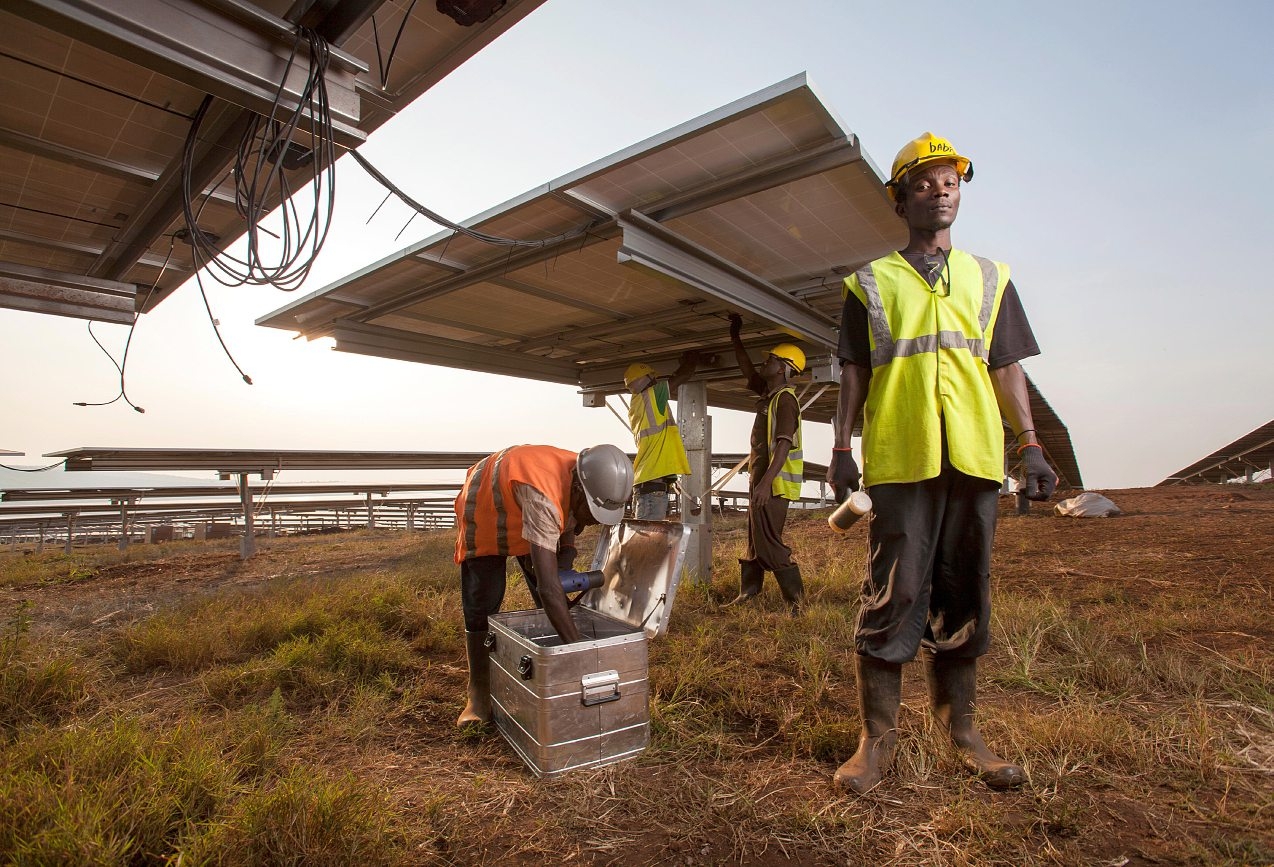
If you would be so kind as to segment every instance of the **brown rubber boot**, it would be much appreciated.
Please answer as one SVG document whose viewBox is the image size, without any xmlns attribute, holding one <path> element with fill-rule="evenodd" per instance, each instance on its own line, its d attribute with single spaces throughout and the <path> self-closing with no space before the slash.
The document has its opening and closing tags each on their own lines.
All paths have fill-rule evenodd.
<svg viewBox="0 0 1274 867">
<path fill-rule="evenodd" d="M 490 722 L 492 715 L 490 692 L 489 663 L 489 654 L 485 642 L 488 632 L 478 632 L 466 631 L 466 648 L 469 673 L 466 706 L 456 721 L 456 727 Z"/>
<path fill-rule="evenodd" d="M 799 616 L 804 594 L 803 583 L 799 565 L 793 564 L 775 572 L 775 576 L 784 600 L 788 603 L 793 617 Z"/>
<path fill-rule="evenodd" d="M 892 760 L 897 740 L 897 719 L 900 702 L 902 666 L 857 654 L 855 660 L 859 706 L 862 719 L 862 728 L 857 752 L 834 773 L 834 784 L 838 789 L 851 791 L 859 795 L 865 794 L 879 783 Z"/>
<path fill-rule="evenodd" d="M 962 756 L 965 765 L 992 789 L 1006 789 L 1022 785 L 1027 779 L 1021 767 L 999 757 L 987 746 L 974 723 L 977 658 L 953 658 L 936 656 L 927 652 L 921 656 L 934 714 L 939 725 L 947 731 Z"/>
<path fill-rule="evenodd" d="M 758 560 L 739 560 L 741 572 L 739 595 L 735 598 L 721 607 L 728 607 L 747 603 L 761 592 L 765 571 Z"/>
</svg>

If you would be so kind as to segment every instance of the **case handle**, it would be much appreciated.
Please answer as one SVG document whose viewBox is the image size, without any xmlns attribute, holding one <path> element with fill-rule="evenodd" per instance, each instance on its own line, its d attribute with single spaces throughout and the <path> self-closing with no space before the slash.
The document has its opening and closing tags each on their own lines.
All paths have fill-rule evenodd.
<svg viewBox="0 0 1274 867">
<path fill-rule="evenodd" d="M 531 680 L 534 675 L 533 661 L 530 655 L 525 655 L 520 658 L 517 669 L 523 680 Z"/>
<path fill-rule="evenodd" d="M 610 670 L 581 676 L 581 705 L 589 707 L 621 699 L 619 688 L 619 673 L 615 670 Z"/>
</svg>

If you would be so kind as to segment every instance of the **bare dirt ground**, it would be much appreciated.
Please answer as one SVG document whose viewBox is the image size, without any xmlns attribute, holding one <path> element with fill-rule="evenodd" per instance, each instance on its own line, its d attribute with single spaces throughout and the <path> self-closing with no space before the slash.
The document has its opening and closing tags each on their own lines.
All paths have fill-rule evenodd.
<svg viewBox="0 0 1274 867">
<path fill-rule="evenodd" d="M 792 759 L 789 749 L 769 746 L 758 722 L 756 744 L 735 755 L 687 761 L 669 753 L 544 784 L 533 781 L 498 735 L 458 736 L 451 727 L 464 687 L 464 655 L 438 654 L 426 661 L 433 680 L 411 708 L 397 710 L 367 742 L 333 751 L 314 745 L 316 758 L 383 782 L 408 807 L 436 812 L 437 835 L 425 863 L 544 864 L 545 836 L 561 835 L 575 864 L 829 864 L 846 862 L 801 838 L 787 843 L 775 832 L 772 845 L 738 843 L 749 831 L 725 825 L 686 827 L 667 824 L 667 809 L 684 798 L 686 815 L 697 816 L 703 799 L 748 797 L 753 803 L 746 815 L 805 813 L 820 828 L 847 823 L 844 802 L 831 789 L 829 776 L 842 756 Z M 1177 623 L 1169 633 L 1147 628 L 1149 653 L 1159 644 L 1243 663 L 1268 664 L 1274 628 L 1274 486 L 1191 487 L 1104 491 L 1124 512 L 1114 519 L 1055 518 L 1048 504 L 1019 517 L 1004 498 L 993 569 L 997 591 L 1051 600 L 1077 619 L 1098 619 L 1114 605 L 1144 613 L 1148 623 L 1159 613 L 1221 598 L 1237 615 L 1231 620 L 1209 616 Z M 863 841 L 870 863 L 929 863 L 927 857 L 909 858 L 904 841 L 913 832 L 961 842 L 976 838 L 978 823 L 993 815 L 997 831 L 1040 841 L 1031 863 L 1138 865 L 1262 862 L 1274 849 L 1274 797 L 1249 806 L 1240 820 L 1255 848 L 1213 861 L 1173 844 L 1181 836 L 1207 841 L 1227 809 L 1229 782 L 1212 775 L 1188 790 L 1146 791 L 1087 776 L 1088 788 L 1071 808 L 1057 790 L 1075 783 L 1060 774 L 1061 783 L 1041 781 L 1021 792 L 993 796 L 973 783 L 886 782 L 878 796 L 858 809 L 873 816 L 862 824 L 890 841 L 884 852 L 878 842 Z M 0 606 L 28 600 L 34 629 L 78 643 L 161 611 L 228 588 L 262 592 L 286 570 L 287 576 L 394 568 L 397 547 L 324 545 L 322 556 L 296 567 L 299 539 L 263 543 L 257 556 L 241 562 L 236 549 L 172 546 L 172 555 L 144 562 L 117 562 L 59 583 L 20 584 L 0 589 Z M 982 701 L 1001 715 L 1029 717 L 1052 709 L 1035 693 L 988 689 Z M 604 815 L 592 828 L 564 828 L 547 816 L 544 798 L 566 798 L 578 809 Z M 825 513 L 792 516 L 791 541 L 800 559 L 803 544 L 826 545 Z M 467 780 L 463 820 L 439 807 L 439 779 Z M 830 693 L 857 732 L 852 682 Z M 914 672 L 908 674 L 903 710 L 925 706 Z M 1274 755 L 1257 753 L 1258 770 L 1274 789 Z M 733 588 L 725 575 L 714 582 L 713 596 L 724 598 Z M 716 776 L 732 783 L 718 791 L 706 782 Z M 672 664 L 654 649 L 651 666 Z M 813 596 L 818 593 L 818 575 L 806 575 Z M 961 863 L 959 847 L 940 863 Z M 763 677 L 792 678 L 792 672 L 770 672 Z M 478 849 L 455 849 L 465 837 Z"/>
</svg>

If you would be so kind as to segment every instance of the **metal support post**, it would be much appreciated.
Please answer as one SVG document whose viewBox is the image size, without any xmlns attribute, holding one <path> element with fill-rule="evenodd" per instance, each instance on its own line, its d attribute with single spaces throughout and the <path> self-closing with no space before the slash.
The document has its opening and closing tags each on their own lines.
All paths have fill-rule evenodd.
<svg viewBox="0 0 1274 867">
<path fill-rule="evenodd" d="M 133 501 L 129 499 L 122 499 L 118 501 L 120 506 L 121 533 L 118 548 L 121 553 L 127 550 L 129 543 L 129 508 Z"/>
<path fill-rule="evenodd" d="M 682 519 L 692 534 L 684 562 L 686 571 L 691 581 L 705 583 L 711 581 L 712 547 L 712 505 L 709 490 L 711 482 L 711 419 L 707 412 L 707 383 L 702 381 L 692 381 L 679 387 L 677 397 L 677 421 L 688 456 L 691 473 L 682 479 L 683 487 L 680 503 Z M 700 507 L 695 515 L 695 503 Z"/>
<path fill-rule="evenodd" d="M 67 521 L 67 537 L 64 552 L 68 555 L 72 554 L 72 549 L 74 526 L 75 512 L 69 512 L 65 514 Z"/>
<path fill-rule="evenodd" d="M 376 525 L 375 518 L 375 513 L 373 503 L 373 494 L 369 491 L 366 495 L 367 523 L 368 530 L 375 529 Z"/>
<path fill-rule="evenodd" d="M 241 542 L 241 559 L 247 559 L 252 556 L 255 551 L 255 543 L 253 513 L 253 503 L 248 481 L 248 473 L 244 472 L 238 474 L 238 485 L 244 520 L 244 530 Z"/>
</svg>

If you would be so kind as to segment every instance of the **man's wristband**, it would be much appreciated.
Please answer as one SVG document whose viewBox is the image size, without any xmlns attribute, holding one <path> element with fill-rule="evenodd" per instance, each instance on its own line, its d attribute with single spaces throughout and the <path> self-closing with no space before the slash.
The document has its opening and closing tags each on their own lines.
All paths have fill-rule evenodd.
<svg viewBox="0 0 1274 867">
<path fill-rule="evenodd" d="M 1018 447 L 1017 453 L 1020 456 L 1026 448 L 1036 448 L 1042 450 L 1042 446 L 1038 443 L 1025 443 Z"/>
</svg>

